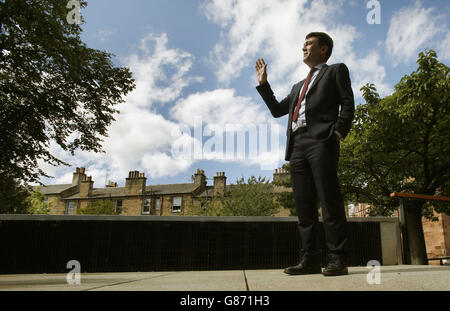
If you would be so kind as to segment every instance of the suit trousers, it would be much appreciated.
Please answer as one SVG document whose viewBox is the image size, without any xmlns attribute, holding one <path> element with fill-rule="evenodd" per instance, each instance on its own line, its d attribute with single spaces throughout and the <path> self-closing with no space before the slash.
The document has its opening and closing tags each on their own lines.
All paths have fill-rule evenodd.
<svg viewBox="0 0 450 311">
<path fill-rule="evenodd" d="M 324 141 L 313 139 L 305 129 L 299 129 L 293 134 L 293 147 L 290 162 L 291 179 L 295 205 L 299 220 L 298 226 L 302 248 L 302 254 L 320 260 L 321 256 L 321 247 L 319 243 L 319 228 L 318 204 L 319 200 L 322 208 L 322 218 L 328 254 L 346 258 L 348 251 L 348 227 L 343 200 L 340 189 L 337 174 L 340 144 L 336 139 L 335 135 Z"/>
</svg>

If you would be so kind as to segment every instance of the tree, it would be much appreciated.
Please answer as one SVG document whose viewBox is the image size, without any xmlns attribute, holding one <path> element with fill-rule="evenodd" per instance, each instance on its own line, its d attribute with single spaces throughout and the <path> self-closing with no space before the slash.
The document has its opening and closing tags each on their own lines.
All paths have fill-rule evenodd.
<svg viewBox="0 0 450 311">
<path fill-rule="evenodd" d="M 102 200 L 100 201 L 91 202 L 84 208 L 82 208 L 77 210 L 77 214 L 92 215 L 120 215 L 122 211 L 120 210 L 116 210 L 114 201 L 108 200 Z"/>
<path fill-rule="evenodd" d="M 418 54 L 418 69 L 409 75 L 405 75 L 396 86 L 393 94 L 381 99 L 373 84 L 368 84 L 361 89 L 366 103 L 358 106 L 355 113 L 354 127 L 342 145 L 340 172 L 343 193 L 360 202 L 368 203 L 372 206 L 371 215 L 390 215 L 399 205 L 398 200 L 390 198 L 391 192 L 404 192 L 431 195 L 448 195 L 450 178 L 450 121 L 450 105 L 449 101 L 450 89 L 449 67 L 438 61 L 436 53 L 432 50 L 427 50 Z M 432 214 L 431 205 L 421 201 L 410 201 L 405 213 L 409 242 L 411 250 L 411 259 L 413 264 L 427 264 L 427 258 L 422 223 L 422 216 L 428 217 Z M 450 213 L 448 206 L 433 203 L 433 208 L 438 212 Z"/>
<path fill-rule="evenodd" d="M 202 200 L 202 207 L 191 205 L 184 214 L 189 215 L 222 216 L 273 216 L 279 209 L 279 205 L 273 192 L 273 186 L 262 176 L 257 177 L 253 176 L 247 179 L 247 184 L 243 177 L 237 180 L 235 184 L 230 186 L 230 190 L 222 195 L 217 195 L 210 200 Z"/>
<path fill-rule="evenodd" d="M 187 216 L 221 216 L 221 199 L 219 196 L 215 196 L 213 199 L 209 198 L 199 198 L 199 204 L 192 202 L 187 204 L 185 209 L 182 211 L 180 215 Z"/>
<path fill-rule="evenodd" d="M 222 207 L 221 214 L 225 216 L 273 216 L 279 209 L 279 203 L 275 201 L 275 196 L 273 192 L 273 187 L 268 180 L 260 176 L 256 178 L 253 174 L 247 181 L 246 184 L 243 177 L 236 181 L 236 184 L 232 186 L 227 196 L 224 196 L 222 200 Z"/>
<path fill-rule="evenodd" d="M 45 195 L 41 192 L 39 187 L 33 190 L 31 187 L 26 187 L 22 185 L 16 179 L 3 177 L 5 178 L 0 178 L 0 214 L 48 214 L 52 207 L 52 202 L 45 202 Z"/>
<path fill-rule="evenodd" d="M 0 214 L 28 214 L 28 205 L 26 202 L 27 197 L 30 195 L 29 189 L 21 184 L 18 180 L 9 176 L 0 176 Z"/>
<path fill-rule="evenodd" d="M 52 207 L 52 203 L 50 202 L 45 202 L 45 195 L 41 192 L 39 187 L 37 187 L 25 200 L 25 204 L 27 204 L 27 207 L 28 213 L 33 214 L 48 214 L 50 211 Z"/>
<path fill-rule="evenodd" d="M 49 145 L 53 140 L 64 150 L 73 153 L 78 149 L 97 152 L 101 152 L 102 136 L 107 136 L 107 128 L 114 119 L 113 115 L 118 112 L 113 106 L 124 101 L 123 97 L 135 87 L 129 68 L 117 68 L 113 66 L 111 59 L 112 54 L 89 48 L 80 39 L 81 27 L 77 24 L 69 24 L 66 19 L 70 10 L 66 8 L 67 1 L 53 0 L 0 1 L 0 130 L 1 134 L 0 139 L 0 176 L 9 176 L 27 182 L 36 182 L 43 176 L 50 177 L 38 167 L 38 160 L 42 160 L 52 165 L 69 165 L 49 152 Z M 81 8 L 86 7 L 86 1 L 80 1 Z"/>
<path fill-rule="evenodd" d="M 282 192 L 278 192 L 276 195 L 277 200 L 280 205 L 284 208 L 289 209 L 291 217 L 292 216 L 297 216 L 297 212 L 295 206 L 294 200 L 293 193 L 292 191 L 284 191 Z M 273 185 L 290 189 L 292 188 L 291 180 L 290 177 L 289 178 L 273 181 Z M 288 172 L 290 172 L 290 163 L 286 163 L 282 165 L 282 169 Z"/>
</svg>

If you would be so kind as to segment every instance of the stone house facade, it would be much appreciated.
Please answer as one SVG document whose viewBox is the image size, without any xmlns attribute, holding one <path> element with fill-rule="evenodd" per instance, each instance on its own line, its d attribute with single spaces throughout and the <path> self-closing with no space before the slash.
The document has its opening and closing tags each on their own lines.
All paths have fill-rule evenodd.
<svg viewBox="0 0 450 311">
<path fill-rule="evenodd" d="M 203 200 L 209 200 L 218 195 L 222 195 L 233 185 L 227 185 L 227 178 L 224 172 L 217 172 L 213 179 L 213 186 L 207 186 L 207 179 L 203 170 L 198 169 L 194 175 L 191 183 L 168 184 L 162 185 L 147 185 L 147 179 L 144 174 L 137 171 L 131 171 L 126 179 L 124 187 L 118 187 L 117 183 L 109 182 L 104 188 L 94 188 L 94 182 L 91 177 L 87 176 L 84 168 L 77 168 L 73 174 L 72 183 L 68 184 L 51 185 L 40 187 L 40 191 L 46 196 L 46 201 L 53 203 L 50 214 L 61 214 L 74 215 L 80 209 L 97 200 L 110 200 L 114 202 L 116 209 L 120 211 L 122 215 L 147 215 L 174 216 L 178 215 L 190 205 L 201 206 Z M 424 218 L 423 225 L 428 258 L 450 255 L 450 216 L 443 214 L 435 214 L 439 221 L 430 221 Z M 370 206 L 366 204 L 357 204 L 352 211 L 349 217 L 368 217 L 367 210 Z M 277 169 L 273 175 L 273 181 L 288 178 L 290 173 L 282 169 Z M 289 209 L 281 209 L 275 216 L 290 216 Z M 274 192 L 291 191 L 293 190 L 278 186 L 274 186 Z M 430 264 L 439 264 L 439 261 L 430 261 Z"/>
<path fill-rule="evenodd" d="M 137 171 L 131 171 L 126 179 L 124 187 L 118 187 L 117 183 L 109 182 L 104 188 L 94 188 L 94 182 L 91 177 L 86 174 L 85 168 L 76 168 L 71 184 L 65 184 L 41 186 L 40 190 L 46 197 L 46 201 L 53 203 L 50 214 L 60 214 L 75 215 L 79 209 L 85 208 L 92 201 L 109 200 L 113 201 L 116 209 L 122 215 L 147 215 L 170 216 L 178 215 L 191 205 L 199 207 L 204 200 L 209 200 L 218 195 L 222 195 L 232 186 L 227 184 L 227 178 L 224 172 L 217 172 L 213 179 L 213 186 L 207 186 L 207 179 L 203 170 L 198 169 L 194 175 L 191 183 L 168 184 L 162 185 L 147 185 L 147 179 L 144 174 Z M 287 177 L 288 173 L 280 169 L 275 171 L 274 180 Z M 282 209 L 275 216 L 289 216 L 289 211 Z M 278 188 L 274 191 L 286 191 Z"/>
</svg>

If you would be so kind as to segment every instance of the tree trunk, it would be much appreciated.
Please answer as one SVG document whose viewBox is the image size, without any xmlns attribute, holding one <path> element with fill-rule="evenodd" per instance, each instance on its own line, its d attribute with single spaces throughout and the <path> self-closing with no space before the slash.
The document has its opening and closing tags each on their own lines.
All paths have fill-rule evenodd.
<svg viewBox="0 0 450 311">
<path fill-rule="evenodd" d="M 422 222 L 422 202 L 409 202 L 406 199 L 405 214 L 405 218 L 406 226 L 407 238 L 409 245 L 409 249 L 411 261 L 411 265 L 428 265 L 427 255 L 423 229 Z"/>
</svg>

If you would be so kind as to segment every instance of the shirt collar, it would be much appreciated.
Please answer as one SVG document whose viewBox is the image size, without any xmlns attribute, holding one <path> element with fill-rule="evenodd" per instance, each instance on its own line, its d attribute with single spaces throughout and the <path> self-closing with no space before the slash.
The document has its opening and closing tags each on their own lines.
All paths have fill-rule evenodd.
<svg viewBox="0 0 450 311">
<path fill-rule="evenodd" d="M 319 72 L 322 68 L 326 63 L 327 62 L 324 62 L 319 64 L 313 67 L 317 69 L 318 69 Z"/>
</svg>

